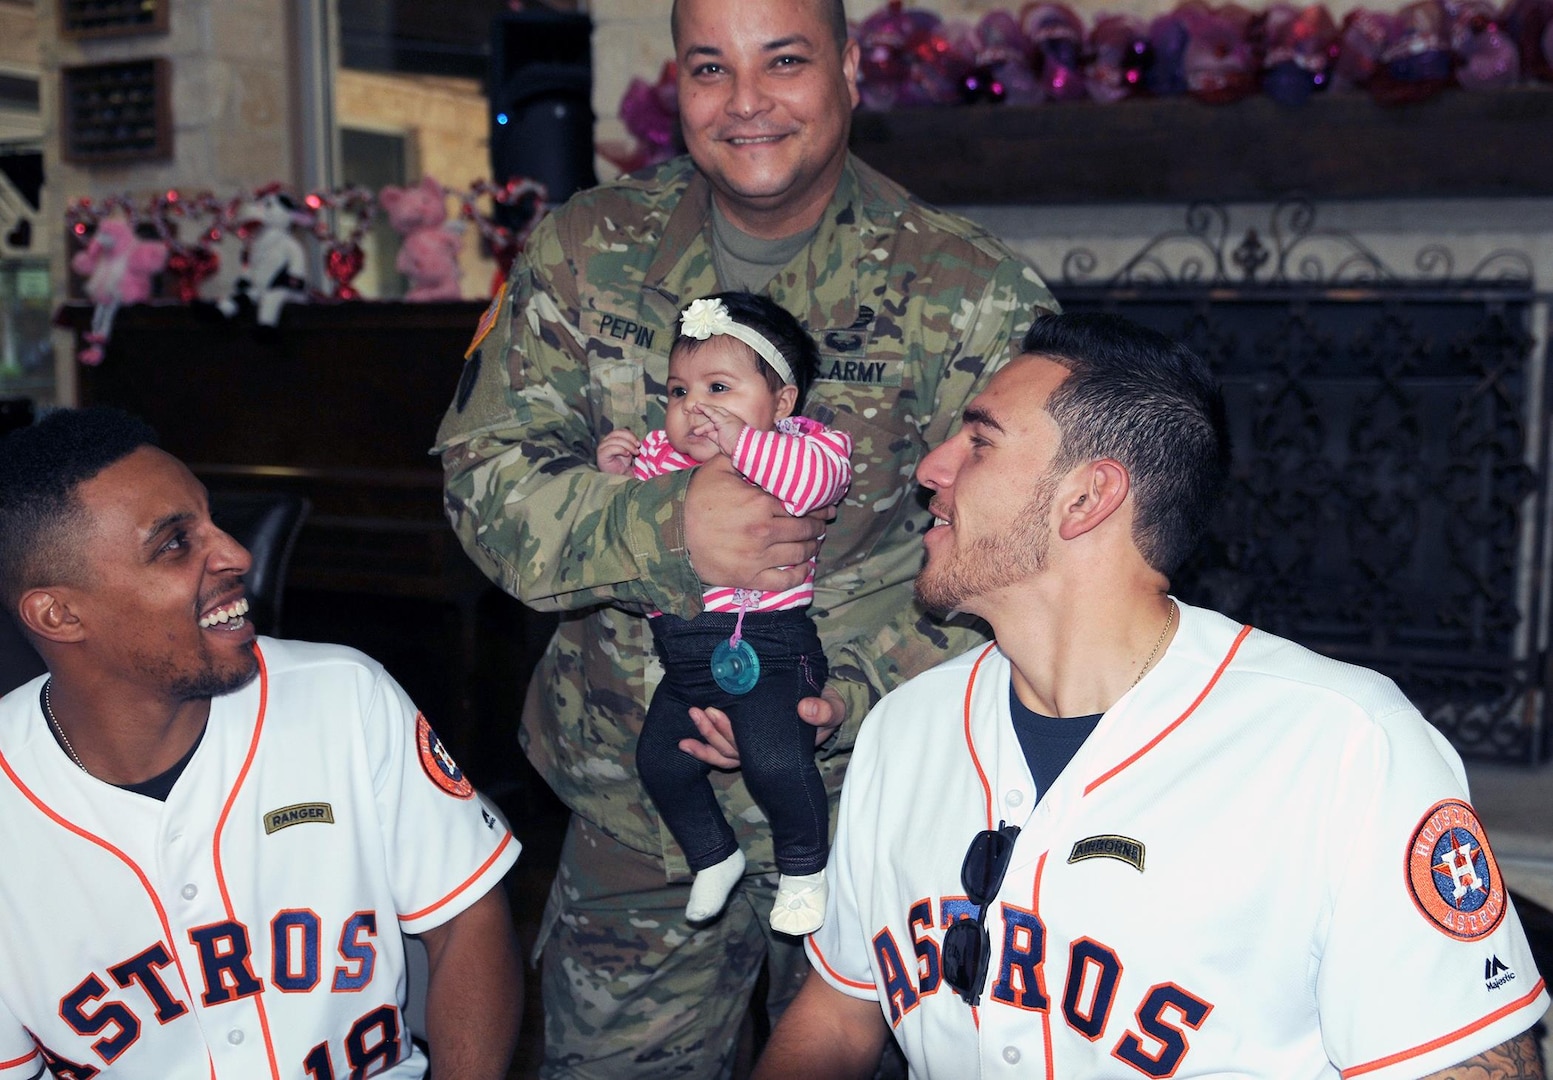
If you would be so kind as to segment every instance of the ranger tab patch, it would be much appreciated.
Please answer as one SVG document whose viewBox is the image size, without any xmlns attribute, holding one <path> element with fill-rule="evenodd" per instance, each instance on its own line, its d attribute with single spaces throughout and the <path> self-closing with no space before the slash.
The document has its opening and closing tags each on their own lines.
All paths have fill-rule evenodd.
<svg viewBox="0 0 1553 1080">
<path fill-rule="evenodd" d="M 334 824 L 334 819 L 331 803 L 323 802 L 295 804 L 265 813 L 263 821 L 266 834 L 271 834 L 294 825 L 306 823 Z"/>
<path fill-rule="evenodd" d="M 416 720 L 419 756 L 423 769 L 430 780 L 438 787 L 447 793 L 461 799 L 469 799 L 474 793 L 473 786 L 442 743 L 423 714 L 418 712 Z"/>
<path fill-rule="evenodd" d="M 1469 941 L 1486 937 L 1499 927 L 1507 910 L 1506 895 L 1497 860 L 1488 845 L 1486 833 L 1474 810 L 1465 801 L 1452 799 L 1439 802 L 1425 814 L 1412 836 L 1405 859 L 1409 890 L 1420 912 L 1443 933 L 1458 940 Z"/>
</svg>

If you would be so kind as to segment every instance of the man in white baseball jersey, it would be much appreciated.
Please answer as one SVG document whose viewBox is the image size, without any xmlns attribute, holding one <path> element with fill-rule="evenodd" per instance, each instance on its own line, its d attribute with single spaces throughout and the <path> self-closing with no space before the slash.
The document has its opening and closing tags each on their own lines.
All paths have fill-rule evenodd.
<svg viewBox="0 0 1553 1080">
<path fill-rule="evenodd" d="M 255 638 L 242 585 L 249 553 L 210 521 L 204 489 L 183 464 L 154 446 L 150 429 L 113 410 L 60 411 L 0 442 L 0 595 L 48 664 L 50 672 L 0 699 L 0 1069 L 0 1078 L 332 1080 L 363 1076 L 424 1077 L 428 1061 L 405 1027 L 406 975 L 402 932 L 421 936 L 430 959 L 426 1034 L 434 1078 L 504 1078 L 517 1038 L 522 980 L 502 880 L 519 847 L 500 815 L 485 805 L 408 698 L 380 666 L 350 649 Z"/>
<path fill-rule="evenodd" d="M 1172 599 L 1167 580 L 1200 536 L 1228 461 L 1221 396 L 1203 364 L 1186 349 L 1117 317 L 1045 317 L 1028 332 L 1023 351 L 965 410 L 962 428 L 918 465 L 935 516 L 917 592 L 929 606 L 983 617 L 997 641 L 923 674 L 887 696 L 863 724 L 842 797 L 825 924 L 806 944 L 815 970 L 775 1032 L 756 1077 L 868 1077 L 887 1036 L 899 1041 L 916 1077 L 1419 1077 L 1543 1077 L 1530 1029 L 1549 1002 L 1454 753 L 1389 680 Z"/>
</svg>

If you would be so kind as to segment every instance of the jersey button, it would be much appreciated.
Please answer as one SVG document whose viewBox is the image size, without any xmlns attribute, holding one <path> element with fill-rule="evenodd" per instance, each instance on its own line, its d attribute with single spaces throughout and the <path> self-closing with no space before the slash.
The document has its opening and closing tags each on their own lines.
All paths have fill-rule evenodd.
<svg viewBox="0 0 1553 1080">
<path fill-rule="evenodd" d="M 182 887 L 181 894 L 185 900 L 193 900 L 198 894 L 198 889 L 196 885 L 189 883 Z"/>
<path fill-rule="evenodd" d="M 1006 804 L 1011 807 L 1017 807 L 1022 805 L 1025 796 L 1022 791 L 1015 789 L 1006 793 L 1005 798 Z"/>
<path fill-rule="evenodd" d="M 1002 1056 L 1006 1063 L 1013 1065 L 1018 1064 L 1021 1059 L 1020 1051 L 1015 1046 L 1007 1046 L 1002 1052 Z"/>
<path fill-rule="evenodd" d="M 244 1040 L 244 1035 L 242 1031 L 238 1029 L 234 1029 L 228 1032 L 227 1038 L 229 1043 L 235 1046 L 241 1044 Z"/>
</svg>

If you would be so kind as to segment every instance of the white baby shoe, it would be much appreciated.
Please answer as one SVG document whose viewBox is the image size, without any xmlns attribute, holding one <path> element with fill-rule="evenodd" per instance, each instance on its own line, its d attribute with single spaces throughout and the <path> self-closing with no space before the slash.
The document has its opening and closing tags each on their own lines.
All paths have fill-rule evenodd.
<svg viewBox="0 0 1553 1080">
<path fill-rule="evenodd" d="M 771 926 L 776 931 L 796 936 L 808 935 L 822 926 L 828 891 L 824 871 L 809 875 L 797 876 L 781 875 L 770 919 Z"/>
</svg>

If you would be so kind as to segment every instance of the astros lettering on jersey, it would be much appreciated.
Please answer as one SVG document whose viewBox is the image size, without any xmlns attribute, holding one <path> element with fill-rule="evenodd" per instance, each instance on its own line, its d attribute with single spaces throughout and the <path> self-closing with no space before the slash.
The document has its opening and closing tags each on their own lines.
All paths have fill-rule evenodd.
<svg viewBox="0 0 1553 1080">
<path fill-rule="evenodd" d="M 452 919 L 499 883 L 520 846 L 498 814 L 483 803 L 406 695 L 377 664 L 350 649 L 259 639 L 260 675 L 241 691 L 214 698 L 202 740 L 164 803 L 114 787 L 85 774 L 59 750 L 38 705 L 41 678 L 0 700 L 0 875 L 0 1080 L 36 1076 L 43 1063 L 64 1080 L 165 1080 L 188 1077 L 341 1080 L 349 1076 L 421 1077 L 427 1064 L 405 1027 L 406 969 L 400 932 L 416 934 Z"/>
<path fill-rule="evenodd" d="M 807 942 L 811 959 L 833 988 L 875 1001 L 920 1077 L 984 1076 L 1113 1077 L 1196 1075 L 1343 1077 L 1414 1076 L 1455 1065 L 1531 1027 L 1549 1002 L 1481 823 L 1471 809 L 1459 758 L 1388 679 L 1182 604 L 1180 630 L 1158 666 L 1114 705 L 1040 801 L 1009 715 L 1010 666 L 994 644 L 933 669 L 885 698 L 863 726 L 843 793 L 825 925 Z M 973 1011 L 941 978 L 943 928 L 975 913 L 959 881 L 960 864 L 973 835 L 1002 821 L 1021 827 L 1007 876 L 987 915 L 993 951 L 981 1005 Z"/>
</svg>

